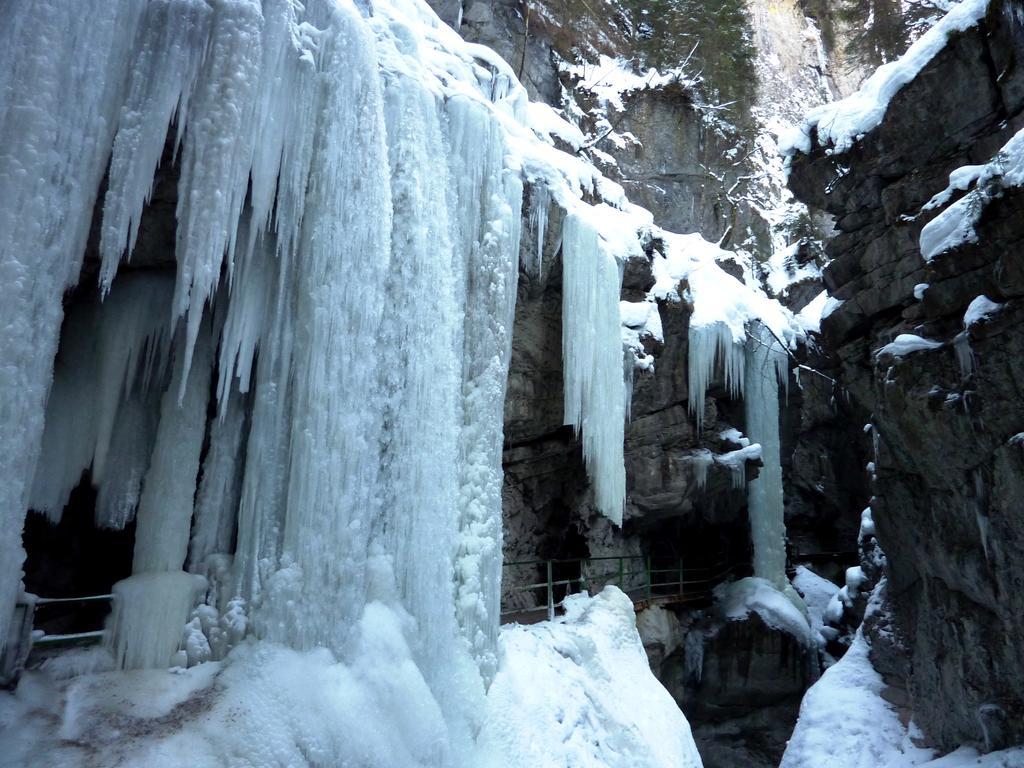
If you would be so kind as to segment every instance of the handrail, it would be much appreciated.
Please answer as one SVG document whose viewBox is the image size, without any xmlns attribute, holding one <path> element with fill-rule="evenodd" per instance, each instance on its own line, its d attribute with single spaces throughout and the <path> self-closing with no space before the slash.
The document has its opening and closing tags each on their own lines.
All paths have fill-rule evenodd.
<svg viewBox="0 0 1024 768">
<path fill-rule="evenodd" d="M 617 586 L 630 596 L 637 609 L 653 603 L 691 603 L 707 601 L 711 598 L 713 588 L 735 570 L 736 564 L 721 560 L 709 565 L 687 566 L 682 558 L 660 557 L 645 555 L 603 555 L 586 558 L 554 558 L 543 560 L 522 560 L 503 563 L 503 568 L 533 567 L 543 571 L 542 581 L 533 580 L 529 583 L 512 587 L 506 594 L 533 594 L 534 605 L 510 606 L 501 612 L 501 616 L 523 615 L 546 610 L 549 619 L 554 618 L 556 610 L 563 607 L 565 598 L 574 592 L 586 589 L 595 590 L 611 584 Z M 557 565 L 563 572 L 566 566 L 577 568 L 578 576 L 553 577 Z M 612 563 L 614 567 L 593 569 L 593 564 Z M 637 560 L 643 564 L 641 570 L 634 570 Z M 673 567 L 660 567 L 671 562 Z M 556 599 L 556 593 L 561 593 L 561 599 Z"/>
<path fill-rule="evenodd" d="M 30 597 L 25 604 L 31 606 L 33 634 L 37 635 L 31 640 L 31 647 L 44 647 L 82 644 L 100 642 L 105 634 L 103 629 L 60 634 L 47 634 L 40 630 L 35 629 L 35 610 L 49 606 L 104 602 L 113 602 L 114 594 L 101 594 L 84 596 L 51 598 L 45 597 Z"/>
</svg>

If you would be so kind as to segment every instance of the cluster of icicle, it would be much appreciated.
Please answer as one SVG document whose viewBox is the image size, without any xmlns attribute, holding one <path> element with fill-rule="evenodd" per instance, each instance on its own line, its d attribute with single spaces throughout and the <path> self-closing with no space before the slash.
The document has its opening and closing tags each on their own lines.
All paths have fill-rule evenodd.
<svg viewBox="0 0 1024 768">
<path fill-rule="evenodd" d="M 615 524 L 621 524 L 625 499 L 624 436 L 626 405 L 619 307 L 621 279 L 620 268 L 614 256 L 603 247 L 597 229 L 581 213 L 572 212 L 565 219 L 562 236 L 563 286 L 564 418 L 582 436 L 583 454 L 593 486 L 595 507 Z"/>
<path fill-rule="evenodd" d="M 761 322 L 751 320 L 746 330 L 746 341 L 737 341 L 733 329 L 723 321 L 689 327 L 689 409 L 695 416 L 698 428 L 702 426 L 706 391 L 718 370 L 730 396 L 743 398 L 747 433 L 750 445 L 716 460 L 730 467 L 734 487 L 743 488 L 746 460 L 760 458 L 762 462 L 758 477 L 746 484 L 748 507 L 754 553 L 754 575 L 769 580 L 778 588 L 788 593 L 792 591 L 785 573 L 785 529 L 780 440 L 779 384 L 788 385 L 789 367 L 788 354 L 775 334 Z M 709 451 L 695 455 L 698 486 L 704 486 L 708 467 L 715 459 Z"/>
<path fill-rule="evenodd" d="M 521 113 L 525 97 L 509 71 L 489 61 L 449 57 L 440 78 L 399 15 L 364 14 L 346 0 L 81 0 L 12 4 L 0 29 L 0 282 L 0 478 L 0 639 L 20 590 L 21 528 L 27 508 L 58 518 L 85 470 L 98 490 L 96 525 L 118 529 L 136 520 L 133 576 L 116 585 L 111 647 L 125 668 L 168 665 L 186 627 L 217 627 L 217 613 L 188 614 L 202 598 L 228 618 L 222 634 L 248 623 L 256 635 L 302 649 L 325 645 L 340 654 L 368 599 L 393 600 L 417 623 L 415 658 L 443 707 L 457 696 L 450 682 L 463 656 L 487 680 L 495 670 L 501 552 L 501 425 L 517 276 L 523 183 L 508 155 L 501 119 Z M 124 260 L 151 261 L 136 242 L 158 166 L 168 147 L 178 162 L 176 270 L 124 270 Z M 94 207 L 98 213 L 99 290 L 63 310 L 63 292 L 79 282 Z"/>
</svg>

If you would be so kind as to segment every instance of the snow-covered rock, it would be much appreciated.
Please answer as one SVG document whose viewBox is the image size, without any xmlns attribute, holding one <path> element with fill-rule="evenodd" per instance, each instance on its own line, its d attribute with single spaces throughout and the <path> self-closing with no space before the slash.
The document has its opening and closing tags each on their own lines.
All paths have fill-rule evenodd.
<svg viewBox="0 0 1024 768">
<path fill-rule="evenodd" d="M 651 671 L 636 627 L 631 600 L 615 587 L 607 587 L 596 597 L 577 595 L 566 599 L 566 615 L 552 622 L 504 628 L 501 635 L 502 663 L 487 696 L 487 710 L 479 741 L 482 752 L 498 762 L 480 764 L 500 768 L 515 764 L 537 768 L 562 768 L 568 766 L 615 768 L 700 768 L 702 764 L 685 717 Z"/>
</svg>

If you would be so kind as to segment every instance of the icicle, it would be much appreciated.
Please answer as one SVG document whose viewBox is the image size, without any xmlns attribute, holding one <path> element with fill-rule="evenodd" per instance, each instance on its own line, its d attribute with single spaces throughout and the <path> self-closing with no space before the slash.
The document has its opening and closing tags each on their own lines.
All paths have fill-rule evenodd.
<svg viewBox="0 0 1024 768">
<path fill-rule="evenodd" d="M 120 464 L 112 469 L 116 482 L 132 482 L 127 478 L 134 472 L 143 472 L 148 461 L 150 443 L 143 428 L 145 420 L 121 424 L 120 432 L 115 436 L 115 424 L 133 415 L 121 415 L 122 402 L 135 390 L 143 398 L 151 380 L 161 381 L 168 357 L 169 332 L 167 327 L 171 278 L 157 274 L 124 275 L 104 303 L 94 300 L 74 306 L 69 311 L 54 371 L 54 383 L 47 407 L 41 454 L 28 506 L 58 521 L 71 493 L 86 469 L 92 468 L 92 483 L 102 490 L 106 481 L 109 450 L 118 452 Z M 134 505 L 113 515 L 123 525 L 134 512 Z M 97 520 L 106 520 L 106 512 L 97 509 Z M 108 492 L 102 504 L 114 503 Z M 114 496 L 129 491 L 123 486 Z"/>
<path fill-rule="evenodd" d="M 708 449 L 697 449 L 690 456 L 697 488 L 703 490 L 706 486 L 709 467 L 714 463 L 714 456 Z"/>
<path fill-rule="evenodd" d="M 212 424 L 208 452 L 203 462 L 201 479 L 195 501 L 195 511 L 188 558 L 189 571 L 200 572 L 208 557 L 216 553 L 230 554 L 235 531 L 245 453 L 246 419 L 246 399 L 233 391 L 229 396 L 221 417 Z"/>
<path fill-rule="evenodd" d="M 63 290 L 77 282 L 95 200 L 106 166 L 129 61 L 130 46 L 144 5 L 132 0 L 84 0 L 72 4 L 59 0 L 41 0 L 31 3 L 6 3 L 0 31 L 0 147 L 0 283 L 5 291 L 0 306 L 0 465 L 0 642 L 0 651 L 6 644 L 11 613 L 18 593 L 24 556 L 21 533 L 42 434 L 44 411 L 61 322 Z"/>
<path fill-rule="evenodd" d="M 955 354 L 963 380 L 968 378 L 974 373 L 974 356 L 970 345 L 970 341 L 968 331 L 964 330 L 955 336 L 953 345 Z"/>
<path fill-rule="evenodd" d="M 127 97 L 121 109 L 111 157 L 100 242 L 101 265 L 100 282 L 104 292 L 109 290 L 123 255 L 130 257 L 135 245 L 143 209 L 151 195 L 154 175 L 163 154 L 171 122 L 177 117 L 179 137 L 188 120 L 188 104 L 202 59 L 197 53 L 205 48 L 214 11 L 208 3 L 195 0 L 151 0 L 147 5 L 141 35 L 136 47 Z"/>
<path fill-rule="evenodd" d="M 535 260 L 533 264 L 523 266 L 528 268 L 530 273 L 539 277 L 541 273 L 544 242 L 546 232 L 549 207 L 551 203 L 551 196 L 548 187 L 542 183 L 538 183 L 531 186 L 531 193 L 528 224 L 530 229 L 536 234 L 536 243 Z"/>
<path fill-rule="evenodd" d="M 174 377 L 162 400 L 157 436 L 138 509 L 133 566 L 133 574 L 180 570 L 184 565 L 189 537 L 200 457 L 205 431 L 205 420 L 210 378 L 211 352 L 208 336 L 204 336 L 196 351 L 196 359 L 185 385 L 185 397 L 179 405 L 177 396 L 180 381 L 185 376 L 183 355 L 177 355 Z"/>
<path fill-rule="evenodd" d="M 728 325 L 719 321 L 701 326 L 690 326 L 688 334 L 689 343 L 688 360 L 688 410 L 694 415 L 698 430 L 702 429 L 706 391 L 715 374 L 716 362 L 722 367 L 726 387 L 732 397 L 742 396 L 744 389 L 744 346 L 736 342 Z"/>
<path fill-rule="evenodd" d="M 173 317 L 188 316 L 184 360 L 187 374 L 205 306 L 217 288 L 225 256 L 233 257 L 237 230 L 248 187 L 256 134 L 256 110 L 262 53 L 262 16 L 259 0 L 232 0 L 216 4 L 210 38 L 191 102 L 184 137 L 177 209 L 176 250 L 178 265 Z"/>
<path fill-rule="evenodd" d="M 136 395 L 123 402 L 120 406 L 111 439 L 106 469 L 98 488 L 95 512 L 95 525 L 101 528 L 122 529 L 134 518 L 141 494 L 143 479 L 148 468 L 156 433 L 156 422 L 155 415 L 158 410 L 159 397 L 145 397 Z"/>
<path fill-rule="evenodd" d="M 621 524 L 625 498 L 625 478 L 623 452 L 625 414 L 623 388 L 621 329 L 619 306 L 621 277 L 615 259 L 601 246 L 596 229 L 576 212 L 568 212 L 563 224 L 562 241 L 563 267 L 563 347 L 565 390 L 564 420 L 582 434 L 584 457 L 593 483 L 596 508 L 616 524 Z"/>
</svg>

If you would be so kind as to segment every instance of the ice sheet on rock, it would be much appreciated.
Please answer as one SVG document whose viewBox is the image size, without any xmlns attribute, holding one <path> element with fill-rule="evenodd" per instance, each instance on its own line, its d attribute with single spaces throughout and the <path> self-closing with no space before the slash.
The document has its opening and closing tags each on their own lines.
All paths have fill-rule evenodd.
<svg viewBox="0 0 1024 768">
<path fill-rule="evenodd" d="M 812 147 L 812 133 L 819 145 L 837 153 L 845 152 L 862 136 L 880 124 L 892 99 L 899 90 L 912 81 L 945 46 L 951 36 L 975 25 L 983 18 L 991 0 L 962 0 L 941 20 L 914 42 L 902 57 L 881 66 L 864 83 L 858 92 L 842 100 L 824 104 L 810 111 L 802 125 L 780 140 L 780 148 L 784 154 L 792 155 L 798 152 L 809 153 Z"/>
<path fill-rule="evenodd" d="M 489 768 L 520 764 L 541 768 L 600 765 L 610 768 L 699 768 L 702 764 L 685 717 L 651 672 L 637 629 L 631 601 L 615 587 L 607 587 L 597 596 L 575 595 L 567 598 L 565 618 L 528 626 L 511 625 L 502 630 L 503 662 L 489 691 L 477 765 Z"/>
</svg>

